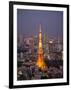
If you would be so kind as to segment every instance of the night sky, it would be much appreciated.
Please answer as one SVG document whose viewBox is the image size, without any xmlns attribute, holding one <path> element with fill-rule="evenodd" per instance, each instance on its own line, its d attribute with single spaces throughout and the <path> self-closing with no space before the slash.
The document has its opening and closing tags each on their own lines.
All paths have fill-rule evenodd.
<svg viewBox="0 0 71 90">
<path fill-rule="evenodd" d="M 45 34 L 50 37 L 55 37 L 56 39 L 58 35 L 61 39 L 63 36 L 63 12 L 61 11 L 52 11 L 44 10 L 46 11 L 42 10 L 32 10 L 22 9 L 18 9 L 17 12 L 17 29 L 19 34 L 22 35 L 30 35 L 28 36 L 34 35 L 38 35 L 39 30 L 39 26 L 41 23 L 41 26 L 43 34 Z"/>
</svg>

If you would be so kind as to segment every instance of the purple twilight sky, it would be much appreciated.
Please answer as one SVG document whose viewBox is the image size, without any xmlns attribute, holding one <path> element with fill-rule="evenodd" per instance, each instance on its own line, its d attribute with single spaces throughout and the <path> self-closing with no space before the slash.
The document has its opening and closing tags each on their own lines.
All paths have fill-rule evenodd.
<svg viewBox="0 0 71 90">
<path fill-rule="evenodd" d="M 26 35 L 38 35 L 39 30 L 39 26 L 41 23 L 42 33 L 45 34 L 50 37 L 54 37 L 57 38 L 57 36 L 61 38 L 62 40 L 63 34 L 63 11 L 49 11 L 43 10 L 45 11 L 41 10 L 32 10 L 22 9 L 18 9 L 17 12 L 17 29 L 19 34 Z"/>
</svg>

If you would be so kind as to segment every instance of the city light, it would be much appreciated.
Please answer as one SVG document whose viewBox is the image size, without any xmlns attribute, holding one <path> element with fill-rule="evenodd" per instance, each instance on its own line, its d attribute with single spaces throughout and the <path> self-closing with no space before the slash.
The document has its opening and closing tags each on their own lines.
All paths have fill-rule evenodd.
<svg viewBox="0 0 71 90">
<path fill-rule="evenodd" d="M 52 44 L 54 42 L 51 40 L 48 42 Z"/>
<path fill-rule="evenodd" d="M 58 39 L 53 38 L 49 38 L 52 36 L 50 36 L 47 38 L 48 35 L 46 35 L 42 34 L 41 24 L 38 30 L 39 30 L 39 33 L 35 35 L 34 34 L 32 38 L 31 36 L 33 35 L 28 36 L 30 35 L 27 36 L 18 34 L 20 35 L 18 35 L 17 46 L 17 80 L 27 80 L 44 79 L 59 78 L 63 78 L 63 44 L 60 39 L 58 44 Z"/>
</svg>

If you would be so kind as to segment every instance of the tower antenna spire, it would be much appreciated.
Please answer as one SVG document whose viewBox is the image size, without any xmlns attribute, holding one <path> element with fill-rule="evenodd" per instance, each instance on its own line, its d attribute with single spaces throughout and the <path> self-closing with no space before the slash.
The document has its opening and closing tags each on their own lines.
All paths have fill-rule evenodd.
<svg viewBox="0 0 71 90">
<path fill-rule="evenodd" d="M 39 27 L 39 32 L 41 32 L 41 23 Z"/>
</svg>

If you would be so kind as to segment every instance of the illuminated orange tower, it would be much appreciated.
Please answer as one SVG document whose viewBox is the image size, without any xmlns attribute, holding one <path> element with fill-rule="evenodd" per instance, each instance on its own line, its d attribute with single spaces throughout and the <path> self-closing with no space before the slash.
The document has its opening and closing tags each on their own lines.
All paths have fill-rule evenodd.
<svg viewBox="0 0 71 90">
<path fill-rule="evenodd" d="M 42 44 L 42 35 L 41 28 L 41 24 L 39 30 L 39 34 L 38 39 L 39 37 L 38 46 L 38 55 L 36 64 L 39 69 L 44 70 L 46 66 L 46 65 L 44 61 L 43 49 Z"/>
</svg>

